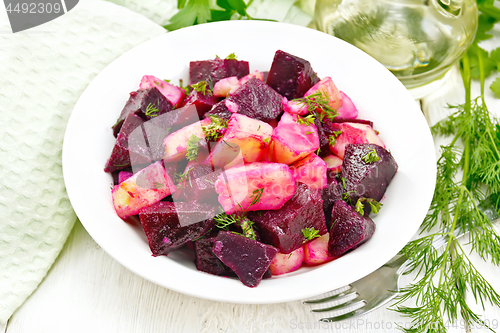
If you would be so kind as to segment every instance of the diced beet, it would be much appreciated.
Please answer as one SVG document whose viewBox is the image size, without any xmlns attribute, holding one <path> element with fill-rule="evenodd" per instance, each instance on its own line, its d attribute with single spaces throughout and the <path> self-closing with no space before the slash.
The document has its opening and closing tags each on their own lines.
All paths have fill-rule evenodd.
<svg viewBox="0 0 500 333">
<path fill-rule="evenodd" d="M 278 247 L 280 253 L 289 253 L 303 245 L 307 241 L 301 231 L 306 228 L 315 228 L 321 236 L 327 232 L 325 217 L 323 211 L 323 201 L 319 190 L 314 190 L 304 184 L 299 184 L 293 197 L 285 203 L 281 209 L 272 211 L 261 211 L 248 213 L 250 220 L 254 221 L 264 242 L 272 245 Z"/>
<path fill-rule="evenodd" d="M 192 90 L 188 97 L 184 100 L 184 106 L 188 105 L 192 105 L 196 106 L 197 111 L 199 119 L 202 119 L 205 113 L 211 110 L 213 106 L 219 102 L 219 98 L 210 93 L 206 92 L 204 95 L 201 91 Z"/>
<path fill-rule="evenodd" d="M 213 205 L 218 206 L 218 197 L 215 191 L 215 182 L 222 171 L 220 168 L 213 171 L 211 166 L 194 163 L 186 165 L 186 170 L 183 172 L 187 174 L 186 179 L 183 179 L 178 189 L 173 196 L 174 200 L 179 201 L 193 201 L 212 204 Z"/>
<path fill-rule="evenodd" d="M 335 177 L 328 177 L 328 184 L 326 188 L 322 190 L 321 194 L 323 201 L 323 211 L 324 211 L 327 228 L 330 229 L 331 225 L 330 225 L 332 209 L 335 201 L 340 200 L 343 193 L 343 189 L 342 184 L 338 183 Z"/>
<path fill-rule="evenodd" d="M 248 116 L 248 117 L 268 122 L 277 118 L 283 110 L 282 101 L 283 97 L 270 87 L 259 79 L 255 78 L 251 78 L 250 80 L 232 94 L 228 99 L 233 102 L 238 106 L 238 113 Z"/>
<path fill-rule="evenodd" d="M 198 270 L 206 272 L 211 274 L 225 276 L 234 276 L 235 274 L 230 268 L 223 264 L 221 260 L 211 251 L 215 241 L 216 237 L 215 235 L 210 237 L 205 237 L 195 241 L 195 263 Z"/>
<path fill-rule="evenodd" d="M 349 195 L 350 200 L 354 205 L 359 197 L 371 198 L 379 201 L 382 199 L 387 187 L 394 176 L 398 168 L 397 164 L 390 152 L 376 144 L 349 144 L 346 148 L 341 172 L 341 176 L 345 181 L 345 188 Z M 367 154 L 374 150 L 379 158 L 376 162 L 365 162 Z"/>
<path fill-rule="evenodd" d="M 185 98 L 186 94 L 184 90 L 178 87 L 156 77 L 151 75 L 144 75 L 141 80 L 140 84 L 140 88 L 143 89 L 152 88 L 152 87 L 156 88 L 170 101 L 174 108 L 178 108 L 182 103 L 184 98 Z"/>
<path fill-rule="evenodd" d="M 111 172 L 124 169 L 132 165 L 148 163 L 152 162 L 149 148 L 143 132 L 143 128 L 144 120 L 132 113 L 127 116 L 127 117 L 121 129 L 112 151 L 111 155 L 106 164 L 104 170 L 106 172 Z"/>
<path fill-rule="evenodd" d="M 324 125 L 325 127 L 330 128 L 332 123 L 345 123 L 343 122 L 358 123 L 368 125 L 370 125 L 373 129 L 373 122 L 369 120 L 361 119 L 353 119 L 342 117 L 336 117 L 331 120 L 331 121 L 328 119 L 324 119 L 325 124 Z"/>
<path fill-rule="evenodd" d="M 205 113 L 205 118 L 206 118 L 211 115 L 215 115 L 219 117 L 224 119 L 229 120 L 233 114 L 234 113 L 230 111 L 226 105 L 226 100 L 222 100 L 213 106 L 211 110 Z"/>
<path fill-rule="evenodd" d="M 155 117 L 144 123 L 144 129 L 151 154 L 152 160 L 161 160 L 165 154 L 164 139 L 171 133 L 181 128 L 187 123 L 195 122 L 199 120 L 195 107 L 193 105 L 190 112 L 184 108 L 177 109 L 172 111 Z"/>
<path fill-rule="evenodd" d="M 132 172 L 124 171 L 120 171 L 119 173 L 119 177 L 118 182 L 120 183 L 129 178 L 134 174 Z"/>
<path fill-rule="evenodd" d="M 195 84 L 201 81 L 210 82 L 214 84 L 223 78 L 235 76 L 239 79 L 249 74 L 249 63 L 246 61 L 241 61 L 234 59 L 225 59 L 217 58 L 212 60 L 198 61 L 190 62 L 190 68 L 189 72 L 190 76 L 190 84 Z"/>
<path fill-rule="evenodd" d="M 231 232 L 225 231 L 220 231 L 212 248 L 213 253 L 226 265 L 234 271 L 244 285 L 250 287 L 255 287 L 259 284 L 274 258 L 278 252 L 277 248 Z"/>
<path fill-rule="evenodd" d="M 319 145 L 319 150 L 318 156 L 323 157 L 327 156 L 331 154 L 329 144 L 329 136 L 325 131 L 323 123 L 320 121 L 319 117 L 315 117 L 314 123 L 316 126 L 318 131 Z"/>
<path fill-rule="evenodd" d="M 270 86 L 284 97 L 290 100 L 296 98 L 302 97 L 311 87 L 319 81 L 309 62 L 301 58 L 280 50 L 277 50 L 266 81 L 266 83 Z"/>
<path fill-rule="evenodd" d="M 171 251 L 180 247 L 190 240 L 194 240 L 210 231 L 214 225 L 213 217 L 216 215 L 213 206 L 189 202 L 191 203 L 179 202 L 170 202 L 160 201 L 142 210 L 139 215 L 143 228 L 147 237 L 150 248 L 154 256 L 167 254 Z"/>
<path fill-rule="evenodd" d="M 330 256 L 340 256 L 348 251 L 357 247 L 371 238 L 375 230 L 375 223 L 367 216 L 362 216 L 356 212 L 354 208 L 341 200 L 337 200 L 333 207 L 331 219 L 333 224 L 329 232 L 328 252 Z"/>
<path fill-rule="evenodd" d="M 156 88 L 151 88 L 147 89 L 141 89 L 130 94 L 130 97 L 120 115 L 116 123 L 113 127 L 115 137 L 117 137 L 123 123 L 123 121 L 129 114 L 134 113 L 143 119 L 148 120 L 155 116 L 171 111 L 173 107 L 172 103 Z"/>
<path fill-rule="evenodd" d="M 139 109 L 135 111 L 135 114 L 139 116 L 145 120 L 148 120 L 173 110 L 173 106 L 171 102 L 156 88 L 149 88 L 142 101 Z"/>
<path fill-rule="evenodd" d="M 141 89 L 130 93 L 129 98 L 121 112 L 116 124 L 112 128 L 114 137 L 117 138 L 125 119 L 129 114 L 134 112 L 140 109 L 143 100 L 145 96 L 148 92 L 146 89 Z"/>
</svg>

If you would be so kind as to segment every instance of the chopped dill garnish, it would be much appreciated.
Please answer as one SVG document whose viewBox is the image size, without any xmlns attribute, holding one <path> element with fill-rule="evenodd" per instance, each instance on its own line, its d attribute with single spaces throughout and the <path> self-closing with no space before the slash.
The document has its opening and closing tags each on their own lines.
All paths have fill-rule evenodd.
<svg viewBox="0 0 500 333">
<path fill-rule="evenodd" d="M 297 120 L 297 124 L 309 126 L 311 124 L 315 125 L 314 124 L 315 116 L 311 114 L 305 117 L 298 116 Z"/>
<path fill-rule="evenodd" d="M 264 139 L 263 142 L 267 144 L 269 144 L 271 140 L 271 137 L 268 137 Z"/>
<path fill-rule="evenodd" d="M 380 159 L 375 149 L 373 148 L 371 148 L 369 152 L 361 158 L 367 164 L 369 164 L 377 161 Z"/>
<path fill-rule="evenodd" d="M 313 227 L 311 228 L 306 228 L 301 230 L 302 233 L 305 239 L 304 243 L 315 238 L 320 237 L 319 233 L 320 232 Z"/>
<path fill-rule="evenodd" d="M 228 124 L 228 120 L 227 120 L 216 115 L 209 115 L 211 122 L 210 124 L 206 126 L 202 126 L 202 129 L 204 133 L 205 137 L 207 141 L 216 141 L 223 137 L 222 136 L 222 130 L 227 128 Z"/>
<path fill-rule="evenodd" d="M 200 139 L 196 135 L 192 134 L 190 138 L 187 141 L 187 151 L 186 158 L 190 161 L 196 160 L 198 156 L 199 148 L 199 143 Z"/>
<path fill-rule="evenodd" d="M 164 187 L 165 184 L 164 184 L 160 182 L 156 182 L 155 180 L 153 187 L 155 189 L 159 189 L 163 187 Z"/>
<path fill-rule="evenodd" d="M 249 207 L 258 203 L 260 200 L 263 194 L 264 190 L 264 188 L 259 188 L 261 189 L 257 189 L 252 192 L 253 193 L 250 198 L 252 198 L 253 199 Z"/>
<path fill-rule="evenodd" d="M 333 109 L 329 104 L 329 98 L 327 94 L 322 91 L 318 91 L 315 93 L 301 98 L 293 99 L 292 101 L 300 103 L 306 106 L 309 113 L 314 114 L 318 114 L 320 120 L 322 123 L 325 117 L 331 120 L 333 120 L 338 114 L 337 110 Z"/>
<path fill-rule="evenodd" d="M 159 111 L 158 106 L 154 105 L 153 103 L 149 103 L 146 109 L 145 115 L 149 117 L 155 117 L 159 115 Z"/>
<path fill-rule="evenodd" d="M 212 93 L 210 89 L 207 89 L 207 82 L 205 81 L 199 81 L 198 83 L 194 84 L 191 85 L 191 88 L 196 91 L 202 93 L 204 96 L 207 92 L 210 95 L 212 95 Z"/>
<path fill-rule="evenodd" d="M 224 59 L 229 60 L 237 60 L 237 57 L 234 52 L 230 54 Z"/>
</svg>

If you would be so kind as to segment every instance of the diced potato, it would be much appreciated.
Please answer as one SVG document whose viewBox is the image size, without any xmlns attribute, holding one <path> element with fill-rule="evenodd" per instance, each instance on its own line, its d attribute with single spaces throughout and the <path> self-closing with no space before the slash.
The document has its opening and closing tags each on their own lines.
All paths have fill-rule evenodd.
<svg viewBox="0 0 500 333">
<path fill-rule="evenodd" d="M 177 131 L 167 136 L 164 141 L 165 150 L 165 154 L 163 159 L 165 163 L 182 160 L 187 154 L 188 139 L 193 135 L 201 139 L 205 138 L 204 132 L 202 128 L 203 126 L 207 126 L 211 123 L 211 119 L 209 117 L 184 127 Z"/>
<path fill-rule="evenodd" d="M 335 110 L 339 109 L 342 105 L 342 97 L 339 91 L 331 78 L 332 77 L 325 77 L 308 90 L 303 96 L 308 96 L 316 93 L 320 91 L 327 97 L 329 102 L 329 106 Z"/>
<path fill-rule="evenodd" d="M 311 241 L 303 246 L 304 252 L 304 263 L 308 265 L 317 265 L 325 263 L 336 259 L 336 257 L 329 256 L 328 249 L 329 233 L 327 233 L 322 236 Z"/>
<path fill-rule="evenodd" d="M 337 110 L 338 112 L 338 117 L 344 118 L 353 119 L 357 118 L 358 114 L 358 111 L 351 99 L 347 96 L 344 92 L 340 91 L 340 94 L 342 98 L 342 106 Z"/>
<path fill-rule="evenodd" d="M 252 78 L 256 78 L 262 81 L 264 81 L 264 73 L 257 70 L 255 70 L 255 71 L 243 77 L 239 80 L 239 82 L 242 86 L 244 84 Z"/>
<path fill-rule="evenodd" d="M 284 113 L 278 125 L 274 130 L 270 147 L 270 153 L 269 157 L 272 161 L 289 165 L 305 157 L 319 148 L 319 140 L 317 127 L 313 124 L 299 124 L 297 121 L 299 116 L 286 113 Z"/>
<path fill-rule="evenodd" d="M 348 122 L 343 123 L 336 123 L 331 125 L 333 130 L 341 133 L 336 139 L 333 146 L 330 143 L 330 148 L 331 152 L 343 160 L 346 146 L 350 144 L 373 143 L 385 148 L 385 145 L 371 126 L 364 124 Z"/>
<path fill-rule="evenodd" d="M 235 91 L 242 85 L 236 76 L 231 76 L 233 77 L 224 78 L 217 82 L 214 86 L 213 91 L 213 95 L 219 97 L 226 97 L 230 94 Z"/>
<path fill-rule="evenodd" d="M 301 247 L 287 254 L 277 253 L 270 266 L 270 268 L 272 275 L 280 275 L 294 271 L 300 268 L 304 260 L 304 249 L 305 248 Z"/>
<path fill-rule="evenodd" d="M 327 184 L 327 166 L 325 161 L 315 154 L 311 153 L 307 157 L 292 164 L 290 167 L 294 174 L 296 181 L 301 182 L 305 184 L 314 189 L 321 189 L 326 188 Z"/>
<path fill-rule="evenodd" d="M 273 129 L 270 125 L 262 121 L 250 118 L 244 115 L 234 113 L 228 121 L 228 126 L 223 137 L 215 146 L 209 156 L 205 164 L 211 164 L 215 166 L 228 168 L 242 163 L 237 159 L 238 155 L 246 163 L 256 162 L 261 160 L 266 152 L 267 147 L 272 135 Z"/>
<path fill-rule="evenodd" d="M 299 101 L 289 100 L 285 97 L 283 97 L 282 103 L 284 111 L 289 113 L 292 114 L 304 115 L 308 113 L 308 108 L 306 104 L 302 102 Z"/>
<path fill-rule="evenodd" d="M 324 162 L 325 161 L 327 169 L 327 173 L 331 173 L 335 174 L 340 173 L 342 166 L 343 160 L 340 158 L 334 155 L 329 155 L 323 158 Z"/>
<path fill-rule="evenodd" d="M 140 210 L 157 202 L 175 191 L 176 188 L 172 180 L 168 175 L 160 162 L 155 162 L 114 187 L 112 190 L 112 196 L 114 207 L 119 217 L 123 219 L 133 215 L 138 214 Z"/>
<path fill-rule="evenodd" d="M 296 190 L 296 182 L 290 169 L 286 164 L 274 163 L 255 162 L 227 169 L 219 176 L 215 184 L 215 190 L 219 195 L 218 200 L 228 215 L 237 212 L 263 210 L 275 210 L 281 208 L 294 194 Z"/>
<path fill-rule="evenodd" d="M 156 77 L 151 75 L 144 75 L 140 83 L 140 88 L 145 89 L 153 87 L 156 87 L 176 108 L 181 106 L 183 100 L 186 95 L 184 90 Z"/>
</svg>

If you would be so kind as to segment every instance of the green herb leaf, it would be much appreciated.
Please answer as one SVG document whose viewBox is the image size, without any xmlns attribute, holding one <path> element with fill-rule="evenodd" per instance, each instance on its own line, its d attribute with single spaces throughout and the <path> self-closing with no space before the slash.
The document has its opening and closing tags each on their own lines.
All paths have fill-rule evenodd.
<svg viewBox="0 0 500 333">
<path fill-rule="evenodd" d="M 204 133 L 205 137 L 207 141 L 216 141 L 223 137 L 222 136 L 222 130 L 227 128 L 228 126 L 228 120 L 225 119 L 215 115 L 209 115 L 211 122 L 210 124 L 206 126 L 202 126 L 202 129 Z"/>
<path fill-rule="evenodd" d="M 292 101 L 300 103 L 303 105 L 307 106 L 308 111 L 309 113 L 318 114 L 320 120 L 322 123 L 325 117 L 331 120 L 333 120 L 338 114 L 336 110 L 332 108 L 329 104 L 329 98 L 327 94 L 322 91 L 319 91 L 315 93 L 301 98 L 293 99 Z"/>
<path fill-rule="evenodd" d="M 367 164 L 369 164 L 377 161 L 380 159 L 375 149 L 373 147 L 366 155 L 362 157 L 362 160 Z"/>
<path fill-rule="evenodd" d="M 165 184 L 161 183 L 162 182 L 157 182 L 155 181 L 153 186 L 155 190 L 156 189 L 159 189 L 163 187 L 164 187 Z"/>
<path fill-rule="evenodd" d="M 500 77 L 497 77 L 494 82 L 490 85 L 490 88 L 493 92 L 497 98 L 500 98 Z"/>
<path fill-rule="evenodd" d="M 211 18 L 210 4 L 209 0 L 186 0 L 188 1 L 183 1 L 181 10 L 169 19 L 169 24 L 164 26 L 165 29 L 171 31 L 196 24 L 207 23 Z"/>
<path fill-rule="evenodd" d="M 298 116 L 297 119 L 297 124 L 309 126 L 311 124 L 313 124 L 314 126 L 315 116 L 311 114 L 305 117 Z"/>
<path fill-rule="evenodd" d="M 190 161 L 196 160 L 198 156 L 200 138 L 199 138 L 193 134 L 192 134 L 190 138 L 188 139 L 187 144 L 187 151 L 186 158 Z"/>
<path fill-rule="evenodd" d="M 214 217 L 214 221 L 216 222 L 216 226 L 217 228 L 227 230 L 229 226 L 238 222 L 240 218 L 238 216 L 234 215 L 228 215 L 224 212 Z"/>
<path fill-rule="evenodd" d="M 364 206 L 363 202 L 367 203 L 370 205 L 371 211 L 372 213 L 377 214 L 379 213 L 380 209 L 382 206 L 382 204 L 374 199 L 370 198 L 359 198 L 356 203 L 355 208 L 355 209 L 360 215 L 364 215 Z"/>
<path fill-rule="evenodd" d="M 329 143 L 330 146 L 334 146 L 336 141 L 336 137 L 332 135 L 328 137 Z"/>
<path fill-rule="evenodd" d="M 207 92 L 210 96 L 212 93 L 210 89 L 207 89 L 207 82 L 205 81 L 199 81 L 198 83 L 194 84 L 191 85 L 191 88 L 196 91 L 199 92 L 201 92 L 204 96 Z"/>
<path fill-rule="evenodd" d="M 253 193 L 250 198 L 252 198 L 253 199 L 250 205 L 248 206 L 251 207 L 253 205 L 257 204 L 260 200 L 263 194 L 264 190 L 264 188 L 260 188 L 262 189 L 257 189 L 252 192 Z"/>
<path fill-rule="evenodd" d="M 319 232 L 319 231 L 314 228 L 306 228 L 301 230 L 302 233 L 305 238 L 305 239 L 304 243 L 318 237 L 320 237 Z"/>
<path fill-rule="evenodd" d="M 149 103 L 146 109 L 145 115 L 149 117 L 155 117 L 159 115 L 159 110 L 157 106 L 152 103 Z"/>
<path fill-rule="evenodd" d="M 237 58 L 235 54 L 236 53 L 232 53 L 228 55 L 225 59 L 228 60 L 237 60 Z"/>
<path fill-rule="evenodd" d="M 263 142 L 267 144 L 269 144 L 271 140 L 271 137 L 268 137 L 264 139 Z"/>
</svg>

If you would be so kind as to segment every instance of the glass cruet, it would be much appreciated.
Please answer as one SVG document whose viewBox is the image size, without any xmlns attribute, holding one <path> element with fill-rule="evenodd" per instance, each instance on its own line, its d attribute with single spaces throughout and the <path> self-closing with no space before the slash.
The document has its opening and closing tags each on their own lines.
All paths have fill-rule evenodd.
<svg viewBox="0 0 500 333">
<path fill-rule="evenodd" d="M 315 5 L 314 24 L 317 29 L 349 42 L 372 56 L 385 66 L 408 88 L 416 88 L 442 78 L 449 69 L 463 54 L 472 43 L 477 29 L 478 21 L 477 5 L 475 0 L 317 0 Z"/>
</svg>

